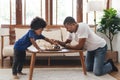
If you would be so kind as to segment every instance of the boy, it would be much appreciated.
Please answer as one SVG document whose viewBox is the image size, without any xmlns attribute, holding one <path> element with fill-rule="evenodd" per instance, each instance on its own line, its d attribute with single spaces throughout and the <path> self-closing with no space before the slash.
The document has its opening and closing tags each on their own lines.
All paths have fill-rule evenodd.
<svg viewBox="0 0 120 80">
<path fill-rule="evenodd" d="M 64 25 L 68 32 L 70 32 L 68 39 L 65 42 L 57 41 L 58 43 L 66 48 L 71 49 L 80 49 L 85 48 L 87 50 L 86 61 L 86 65 L 87 71 L 92 72 L 97 76 L 100 76 L 109 72 L 114 71 L 118 71 L 117 67 L 113 64 L 113 61 L 111 59 L 109 60 L 105 63 L 104 64 L 105 58 L 105 57 L 107 49 L 107 45 L 105 40 L 97 35 L 92 31 L 91 30 L 87 24 L 83 23 L 77 23 L 74 19 L 73 17 L 66 17 L 66 19 L 64 21 Z M 67 43 L 72 43 L 70 42 L 74 39 L 79 43 L 75 45 L 71 45 Z M 74 34 L 74 38 L 73 36 Z"/>
<path fill-rule="evenodd" d="M 19 79 L 19 76 L 18 78 L 17 74 L 22 75 L 27 75 L 24 73 L 22 73 L 22 69 L 25 61 L 26 55 L 26 50 L 29 46 L 33 45 L 40 53 L 41 51 L 41 50 L 37 44 L 36 44 L 35 40 L 39 39 L 43 39 L 48 42 L 52 44 L 53 44 L 55 43 L 51 40 L 45 37 L 41 34 L 43 30 L 46 26 L 47 25 L 46 22 L 41 18 L 37 17 L 33 19 L 30 26 L 31 28 L 24 36 L 15 43 L 14 48 L 14 56 L 12 70 L 13 78 L 15 79 Z"/>
</svg>

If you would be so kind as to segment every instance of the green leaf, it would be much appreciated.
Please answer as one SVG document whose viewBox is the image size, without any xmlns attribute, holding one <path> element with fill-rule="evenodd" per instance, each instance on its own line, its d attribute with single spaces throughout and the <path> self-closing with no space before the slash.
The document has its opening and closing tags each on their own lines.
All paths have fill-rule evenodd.
<svg viewBox="0 0 120 80">
<path fill-rule="evenodd" d="M 109 40 L 110 41 L 114 39 L 112 39 L 114 36 L 115 35 L 120 31 L 120 17 L 117 16 L 117 11 L 113 8 L 109 8 L 111 9 L 106 9 L 105 8 L 104 13 L 99 23 L 100 26 L 97 31 L 102 33 L 106 35 Z"/>
</svg>

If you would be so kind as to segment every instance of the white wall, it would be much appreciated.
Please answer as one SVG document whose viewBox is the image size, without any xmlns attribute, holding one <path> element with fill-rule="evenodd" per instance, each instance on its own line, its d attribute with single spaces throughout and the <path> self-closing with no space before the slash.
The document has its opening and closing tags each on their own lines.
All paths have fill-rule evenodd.
<svg viewBox="0 0 120 80">
<path fill-rule="evenodd" d="M 114 51 L 118 51 L 118 60 L 120 63 L 120 32 L 114 36 L 113 43 L 113 49 Z M 106 40 L 108 46 L 108 50 L 110 50 L 110 46 L 108 38 L 103 34 L 98 32 L 97 32 L 97 34 Z"/>
</svg>

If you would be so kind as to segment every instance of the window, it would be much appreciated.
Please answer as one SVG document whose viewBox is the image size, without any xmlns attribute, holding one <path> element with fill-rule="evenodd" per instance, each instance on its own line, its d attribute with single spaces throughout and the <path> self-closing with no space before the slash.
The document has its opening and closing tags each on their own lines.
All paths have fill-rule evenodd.
<svg viewBox="0 0 120 80">
<path fill-rule="evenodd" d="M 11 0 L 11 6 L 10 4 L 11 8 L 11 24 L 16 24 L 16 0 Z"/>
<path fill-rule="evenodd" d="M 15 24 L 16 19 L 15 16 L 16 16 L 15 13 L 16 15 L 15 8 L 15 0 L 0 0 L 0 24 Z"/>
<path fill-rule="evenodd" d="M 23 16 L 22 20 L 23 18 L 22 22 L 23 20 L 23 24 L 30 24 L 31 21 L 34 17 L 38 16 L 43 18 L 44 20 L 45 18 L 45 0 L 22 0 L 22 10 L 23 14 L 22 12 Z"/>
<path fill-rule="evenodd" d="M 89 11 L 88 13 L 87 8 L 87 3 L 90 1 L 95 1 L 97 0 L 83 0 L 83 22 L 94 25 L 95 23 L 94 22 L 94 18 L 95 14 L 94 16 L 94 11 Z M 103 11 L 96 11 L 96 21 L 97 25 L 100 20 L 103 14 Z M 104 3 L 106 7 L 107 2 L 106 1 L 108 0 L 102 0 Z M 102 1 L 100 0 L 99 0 L 98 1 Z"/>
<path fill-rule="evenodd" d="M 77 1 L 76 3 L 77 0 L 63 0 L 65 1 L 61 0 L 53 0 L 53 13 L 52 11 L 53 15 L 52 13 L 53 19 L 53 21 L 52 21 L 54 25 L 62 25 L 64 20 L 67 16 L 71 16 L 75 18 L 76 20 L 76 13 L 77 15 L 76 11 L 77 13 L 76 8 L 77 3 L 76 5 Z"/>
<path fill-rule="evenodd" d="M 18 24 L 29 25 L 32 19 L 37 16 L 41 17 L 49 23 L 49 24 L 54 25 L 62 25 L 64 20 L 67 16 L 71 16 L 75 18 L 75 20 L 78 20 L 79 17 L 77 17 L 79 13 L 76 12 L 80 9 L 77 8 L 78 3 L 77 2 L 78 0 L 63 0 L 65 1 L 61 0 L 0 0 L 0 23 L 5 24 Z M 80 19 L 82 20 L 81 17 Z M 52 5 L 51 3 L 52 1 Z M 80 0 L 81 1 L 83 0 Z M 19 12 L 16 12 L 17 11 Z"/>
<path fill-rule="evenodd" d="M 120 5 L 119 7 L 120 0 L 112 0 L 112 8 L 115 8 L 120 14 Z"/>
</svg>

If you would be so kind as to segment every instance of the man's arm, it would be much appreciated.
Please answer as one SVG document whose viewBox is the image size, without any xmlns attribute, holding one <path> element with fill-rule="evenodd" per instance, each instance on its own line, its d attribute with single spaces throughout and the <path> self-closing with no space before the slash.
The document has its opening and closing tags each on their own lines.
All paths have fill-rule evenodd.
<svg viewBox="0 0 120 80">
<path fill-rule="evenodd" d="M 70 42 L 73 41 L 68 39 L 64 42 L 57 40 L 46 38 L 44 40 L 52 44 L 58 44 L 56 45 L 61 44 L 59 45 L 63 46 L 68 43 L 72 43 Z"/>
<path fill-rule="evenodd" d="M 66 47 L 64 46 L 68 43 L 71 43 L 72 40 L 68 39 L 64 42 L 57 40 L 56 41 L 57 43 L 64 47 Z"/>
<path fill-rule="evenodd" d="M 66 45 L 65 44 L 65 48 L 71 49 L 75 49 L 79 50 L 83 48 L 84 44 L 85 44 L 86 38 L 81 38 L 80 40 L 79 38 L 79 43 L 75 45 L 68 45 L 70 44 Z"/>
<path fill-rule="evenodd" d="M 71 43 L 73 41 L 69 39 L 68 38 L 65 42 L 67 45 L 67 43 Z"/>
</svg>

